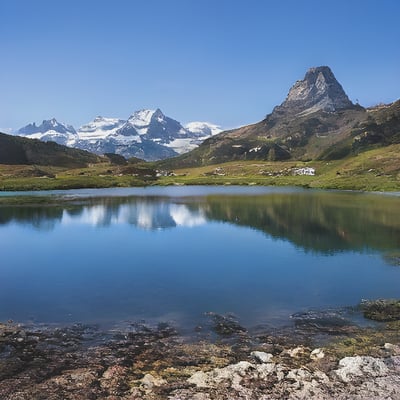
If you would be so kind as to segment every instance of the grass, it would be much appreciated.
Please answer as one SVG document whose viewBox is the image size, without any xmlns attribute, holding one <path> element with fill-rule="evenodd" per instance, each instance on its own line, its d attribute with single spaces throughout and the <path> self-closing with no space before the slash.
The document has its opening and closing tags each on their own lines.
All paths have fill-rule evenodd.
<svg viewBox="0 0 400 400">
<path fill-rule="evenodd" d="M 177 169 L 173 170 L 172 176 L 164 176 L 157 179 L 147 173 L 157 165 L 153 163 L 138 165 L 139 173 L 133 173 L 131 169 L 106 163 L 94 164 L 86 168 L 66 169 L 53 167 L 21 166 L 0 165 L 0 190 L 7 191 L 118 187 L 157 185 L 254 185 L 298 186 L 312 188 L 375 191 L 400 191 L 400 145 L 397 144 L 364 152 L 357 155 L 340 160 L 328 161 L 312 161 L 308 162 L 296 161 L 269 162 L 265 161 L 240 161 L 201 167 Z M 315 176 L 293 175 L 293 169 L 306 166 L 313 167 L 316 171 Z"/>
<path fill-rule="evenodd" d="M 8 165 L 0 165 L 0 190 L 5 191 L 18 191 L 27 190 L 31 191 L 40 190 L 70 189 L 83 188 L 97 188 L 120 187 L 143 186 L 150 184 L 154 179 L 154 177 L 143 174 L 124 173 L 124 167 L 112 165 L 111 163 L 103 162 L 105 163 L 94 164 L 84 168 L 67 169 L 56 167 L 31 166 L 23 165 L 12 166 Z"/>
<path fill-rule="evenodd" d="M 271 162 L 241 161 L 203 167 L 178 169 L 173 171 L 175 175 L 161 178 L 157 183 L 162 185 L 179 184 L 191 185 L 198 184 L 207 184 L 224 185 L 228 184 L 249 185 L 290 185 L 315 188 L 374 191 L 400 191 L 400 145 L 393 145 L 388 147 L 371 150 L 352 157 L 333 161 L 313 161 L 307 162 L 295 161 Z M 305 176 L 293 175 L 293 169 L 307 166 L 316 168 L 316 176 Z"/>
</svg>

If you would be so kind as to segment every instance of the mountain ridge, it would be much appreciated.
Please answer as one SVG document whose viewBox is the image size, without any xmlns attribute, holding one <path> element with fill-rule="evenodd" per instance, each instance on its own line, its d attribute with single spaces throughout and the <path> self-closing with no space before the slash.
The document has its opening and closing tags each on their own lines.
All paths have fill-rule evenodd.
<svg viewBox="0 0 400 400">
<path fill-rule="evenodd" d="M 400 125 L 398 121 L 400 113 L 398 102 L 376 109 L 366 109 L 358 104 L 352 103 L 328 66 L 310 68 L 302 80 L 295 82 L 290 89 L 284 102 L 277 106 L 260 122 L 223 132 L 206 140 L 197 148 L 190 152 L 169 160 L 161 161 L 160 165 L 166 168 L 190 167 L 222 163 L 231 161 L 246 160 L 281 161 L 290 159 L 304 161 L 316 159 L 328 159 L 342 157 L 361 151 L 371 144 L 375 145 L 400 142 L 399 133 Z M 393 114 L 390 120 L 380 117 L 384 113 Z"/>
<path fill-rule="evenodd" d="M 158 108 L 154 110 L 144 109 L 138 110 L 131 114 L 127 120 L 98 116 L 92 121 L 83 125 L 77 131 L 70 125 L 60 123 L 54 118 L 50 120 L 45 120 L 38 127 L 35 122 L 18 130 L 16 135 L 48 141 L 54 141 L 59 144 L 82 149 L 96 154 L 113 153 L 119 154 L 127 158 L 135 157 L 150 161 L 172 157 L 195 148 L 206 138 L 222 131 L 217 125 L 204 122 L 192 122 L 187 129 L 181 123 L 163 114 L 163 112 Z"/>
</svg>

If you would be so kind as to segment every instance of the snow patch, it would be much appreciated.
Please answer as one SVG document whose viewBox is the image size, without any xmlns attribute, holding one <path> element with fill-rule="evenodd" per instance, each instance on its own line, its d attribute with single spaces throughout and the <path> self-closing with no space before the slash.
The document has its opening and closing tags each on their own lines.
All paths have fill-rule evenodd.
<svg viewBox="0 0 400 400">
<path fill-rule="evenodd" d="M 185 125 L 185 128 L 189 131 L 193 133 L 200 134 L 203 136 L 213 136 L 221 132 L 222 132 L 222 130 L 221 126 L 207 122 L 198 122 L 194 121 L 196 122 L 190 122 Z"/>
</svg>

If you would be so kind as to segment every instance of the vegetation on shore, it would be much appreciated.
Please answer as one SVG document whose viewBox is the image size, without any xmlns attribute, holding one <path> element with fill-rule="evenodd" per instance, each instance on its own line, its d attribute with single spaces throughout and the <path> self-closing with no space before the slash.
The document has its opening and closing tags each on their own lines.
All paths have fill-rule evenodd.
<svg viewBox="0 0 400 400">
<path fill-rule="evenodd" d="M 377 148 L 349 157 L 340 160 L 322 161 L 311 161 L 307 162 L 291 160 L 287 161 L 238 161 L 221 164 L 198 167 L 177 169 L 169 176 L 163 177 L 156 182 L 161 185 L 175 184 L 198 185 L 206 184 L 259 185 L 273 185 L 282 186 L 291 185 L 312 188 L 375 191 L 400 191 L 400 145 L 396 144 L 382 148 Z M 310 167 L 315 169 L 315 175 L 295 175 L 296 169 Z"/>
<path fill-rule="evenodd" d="M 147 166 L 146 163 L 137 163 L 137 159 L 131 162 L 127 162 L 123 165 L 117 164 L 105 158 L 102 162 L 91 164 L 85 167 L 77 168 L 68 168 L 49 166 L 25 165 L 0 165 L 0 191 L 28 191 L 47 190 L 66 189 L 89 188 L 126 187 L 145 186 L 151 184 L 156 178 L 154 169 Z"/>
<path fill-rule="evenodd" d="M 134 160 L 125 164 L 108 159 L 79 168 L 71 168 L 37 165 L 0 165 L 0 191 L 69 189 L 144 186 L 151 185 L 269 185 L 284 186 L 288 185 L 315 188 L 372 191 L 400 191 L 400 143 L 382 148 L 376 148 L 340 160 L 300 161 L 293 160 L 283 161 L 234 161 L 226 163 L 198 167 L 163 170 L 159 163 L 147 163 Z M 295 169 L 308 167 L 315 168 L 315 176 L 295 175 Z"/>
</svg>

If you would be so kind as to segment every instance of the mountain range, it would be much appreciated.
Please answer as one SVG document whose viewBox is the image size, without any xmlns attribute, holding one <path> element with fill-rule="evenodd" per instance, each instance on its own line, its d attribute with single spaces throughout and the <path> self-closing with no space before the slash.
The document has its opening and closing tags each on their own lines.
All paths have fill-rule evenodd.
<svg viewBox="0 0 400 400">
<path fill-rule="evenodd" d="M 99 117 L 76 130 L 72 126 L 60 123 L 55 119 L 44 121 L 41 125 L 31 124 L 20 129 L 16 134 L 45 141 L 52 141 L 98 154 L 115 153 L 128 157 L 134 157 L 150 161 L 161 160 L 158 167 L 168 169 L 215 164 L 238 160 L 260 160 L 267 161 L 296 160 L 304 161 L 341 159 L 375 147 L 380 147 L 400 143 L 400 99 L 390 104 L 366 108 L 352 102 L 328 66 L 312 67 L 306 73 L 303 79 L 298 81 L 291 87 L 285 100 L 261 121 L 254 124 L 223 132 L 218 126 L 208 123 L 194 122 L 183 126 L 177 121 L 164 115 L 161 110 L 140 110 L 133 113 L 127 120 Z"/>
<path fill-rule="evenodd" d="M 115 118 L 107 118 L 99 116 L 92 121 L 75 130 L 73 126 L 61 123 L 54 118 L 50 120 L 45 120 L 39 125 L 32 123 L 18 130 L 17 135 L 44 141 L 53 141 L 59 144 L 84 150 L 97 154 L 112 153 L 119 154 L 127 158 L 134 157 L 152 161 L 176 156 L 194 149 L 204 140 L 222 131 L 219 126 L 205 122 L 192 122 L 183 127 L 179 122 L 163 114 L 160 109 L 152 110 L 143 109 L 135 112 L 126 120 Z"/>
<path fill-rule="evenodd" d="M 197 148 L 176 158 L 162 162 L 163 166 L 170 168 L 187 167 L 214 164 L 237 160 L 264 160 L 275 161 L 291 159 L 305 161 L 339 159 L 374 146 L 383 146 L 400 142 L 400 102 L 368 108 L 352 103 L 328 66 L 309 68 L 303 79 L 296 82 L 291 88 L 285 100 L 261 121 L 254 124 L 223 132 L 207 139 Z"/>
</svg>

